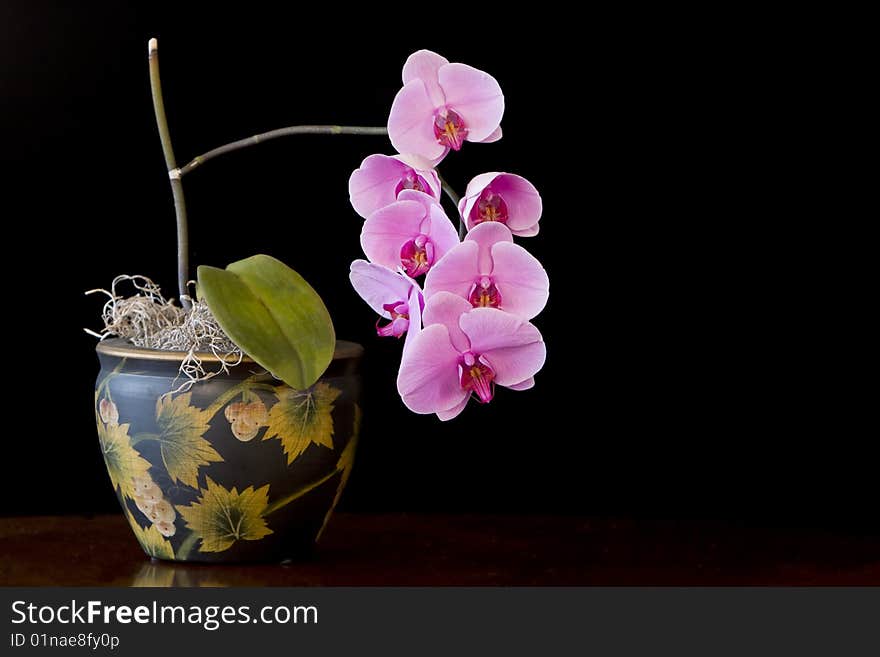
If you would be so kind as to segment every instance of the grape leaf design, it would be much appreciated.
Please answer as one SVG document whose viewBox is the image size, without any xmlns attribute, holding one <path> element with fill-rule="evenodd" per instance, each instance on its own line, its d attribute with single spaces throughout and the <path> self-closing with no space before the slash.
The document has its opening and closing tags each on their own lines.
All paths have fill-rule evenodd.
<svg viewBox="0 0 880 657">
<path fill-rule="evenodd" d="M 210 477 L 206 477 L 206 488 L 200 491 L 200 498 L 188 506 L 178 506 L 177 510 L 185 521 L 187 526 L 201 542 L 200 552 L 221 552 L 227 550 L 238 540 L 258 540 L 274 532 L 267 525 L 264 516 L 268 502 L 269 484 L 255 490 L 252 485 L 239 493 L 235 487 L 229 490 L 214 482 Z"/>
<path fill-rule="evenodd" d="M 277 438 L 281 441 L 289 465 L 305 451 L 313 443 L 330 449 L 334 448 L 332 437 L 334 432 L 332 416 L 333 404 L 342 392 L 322 381 L 311 388 L 300 391 L 284 386 L 279 386 L 275 392 L 278 402 L 273 405 L 269 413 L 269 424 L 262 440 Z"/>
<path fill-rule="evenodd" d="M 112 484 L 125 497 L 134 498 L 135 492 L 134 479 L 146 477 L 150 465 L 131 444 L 131 439 L 128 432 L 129 424 L 109 424 L 99 421 L 97 425 L 100 445 Z"/>
<path fill-rule="evenodd" d="M 146 528 L 140 526 L 130 514 L 126 514 L 130 525 L 144 551 L 150 556 L 156 558 L 170 560 L 174 560 L 174 552 L 170 541 L 163 537 L 154 524 Z"/>
<path fill-rule="evenodd" d="M 158 439 L 162 458 L 170 477 L 193 488 L 198 488 L 198 472 L 200 467 L 209 465 L 213 462 L 219 462 L 224 460 L 202 436 L 210 428 L 211 413 L 190 405 L 191 393 L 185 393 L 173 398 L 169 395 L 163 395 L 157 400 L 156 411 L 156 422 L 160 432 Z"/>
</svg>

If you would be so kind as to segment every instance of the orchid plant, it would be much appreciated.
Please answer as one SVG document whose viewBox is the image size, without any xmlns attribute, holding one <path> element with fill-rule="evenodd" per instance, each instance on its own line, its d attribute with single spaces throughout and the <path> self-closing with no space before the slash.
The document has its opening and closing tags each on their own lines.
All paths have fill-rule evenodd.
<svg viewBox="0 0 880 657">
<path fill-rule="evenodd" d="M 387 127 L 295 126 L 276 130 L 216 148 L 178 168 L 165 116 L 158 66 L 158 43 L 152 38 L 149 50 L 154 107 L 174 198 L 178 230 L 178 280 L 182 305 L 189 306 L 187 226 L 182 178 L 211 158 L 277 137 L 298 134 L 388 135 L 396 155 L 369 154 L 349 178 L 349 195 L 354 211 L 364 219 L 359 240 L 366 258 L 352 261 L 349 276 L 354 289 L 380 318 L 375 325 L 378 336 L 404 338 L 396 386 L 404 404 L 414 413 L 435 414 L 443 421 L 456 417 L 472 398 L 483 405 L 493 400 L 496 385 L 519 391 L 531 388 L 547 354 L 540 332 L 531 322 L 548 303 L 549 279 L 539 261 L 513 239 L 537 235 L 543 206 L 537 189 L 522 176 L 501 171 L 475 175 L 460 198 L 436 169 L 451 151 L 460 151 L 466 142 L 489 143 L 500 139 L 505 104 L 500 85 L 490 74 L 423 49 L 410 55 L 403 66 L 403 85 L 392 102 Z M 296 390 L 313 386 L 332 359 L 336 337 L 331 319 L 319 295 L 295 271 L 270 256 L 258 255 L 222 268 L 199 266 L 196 289 L 225 333 L 247 355 Z M 454 203 L 458 228 L 441 205 L 443 193 Z"/>
</svg>

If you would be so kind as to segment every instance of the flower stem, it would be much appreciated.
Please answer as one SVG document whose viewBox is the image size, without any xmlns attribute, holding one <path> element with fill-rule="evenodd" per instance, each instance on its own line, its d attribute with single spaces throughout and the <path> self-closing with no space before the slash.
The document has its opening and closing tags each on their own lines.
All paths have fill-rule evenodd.
<svg viewBox="0 0 880 657">
<path fill-rule="evenodd" d="M 460 200 L 460 197 L 438 171 L 437 174 L 441 184 L 442 190 L 453 203 L 457 211 Z M 459 238 L 460 240 L 464 238 L 466 231 L 466 226 L 463 218 L 459 213 L 458 230 Z"/>
<path fill-rule="evenodd" d="M 290 135 L 305 134 L 320 134 L 387 135 L 387 128 L 381 127 L 323 125 L 303 125 L 286 127 L 262 133 L 215 148 L 195 158 L 178 169 L 173 149 L 165 111 L 159 70 L 158 47 L 157 39 L 151 38 L 148 45 L 150 80 L 154 111 L 169 177 L 173 196 L 177 223 L 178 286 L 181 304 L 184 309 L 189 309 L 191 305 L 188 299 L 187 286 L 189 270 L 189 254 L 187 216 L 183 187 L 181 178 L 205 162 L 220 155 L 238 150 L 273 139 Z"/>
<path fill-rule="evenodd" d="M 281 128 L 258 134 L 220 146 L 196 157 L 179 169 L 179 175 L 182 176 L 192 171 L 207 161 L 224 154 L 252 146 L 274 139 L 287 136 L 308 134 L 313 135 L 335 135 L 344 134 L 369 136 L 378 135 L 388 135 L 386 127 L 345 126 L 333 125 L 298 125 Z"/>
<path fill-rule="evenodd" d="M 148 45 L 150 80 L 154 111 L 169 177 L 174 201 L 177 229 L 178 288 L 182 307 L 186 310 L 190 308 L 187 291 L 189 262 L 188 231 L 185 199 L 181 180 L 178 173 L 165 111 L 160 77 L 157 39 L 151 38 Z"/>
<path fill-rule="evenodd" d="M 262 514 L 264 517 L 286 506 L 292 502 L 322 485 L 331 479 L 339 473 L 341 469 L 335 469 L 314 481 L 307 484 L 294 492 L 279 499 L 266 507 Z"/>
</svg>

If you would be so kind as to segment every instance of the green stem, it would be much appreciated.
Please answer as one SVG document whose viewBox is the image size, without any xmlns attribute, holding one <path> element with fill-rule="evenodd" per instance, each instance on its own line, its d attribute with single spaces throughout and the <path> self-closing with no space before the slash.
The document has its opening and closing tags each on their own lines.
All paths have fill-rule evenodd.
<svg viewBox="0 0 880 657">
<path fill-rule="evenodd" d="M 95 403 L 97 403 L 100 396 L 109 383 L 109 381 L 120 373 L 126 362 L 126 358 L 122 358 L 116 366 L 100 383 L 96 388 L 95 395 Z"/>
<path fill-rule="evenodd" d="M 189 255 L 187 214 L 183 187 L 181 178 L 205 162 L 221 155 L 288 135 L 309 134 L 335 135 L 346 134 L 371 136 L 378 135 L 387 135 L 387 128 L 381 127 L 322 125 L 305 125 L 285 127 L 262 133 L 220 146 L 198 156 L 182 167 L 177 167 L 165 110 L 159 69 L 158 46 L 157 39 L 151 38 L 148 45 L 150 80 L 154 111 L 174 201 L 177 226 L 178 286 L 181 304 L 184 309 L 189 309 L 191 305 L 188 299 L 187 283 L 189 279 Z"/>
<path fill-rule="evenodd" d="M 160 78 L 157 40 L 154 38 L 149 41 L 148 50 L 151 90 L 155 117 L 171 186 L 175 209 L 177 230 L 178 287 L 181 305 L 185 310 L 190 308 L 187 289 L 189 262 L 188 229 L 186 208 L 183 188 L 176 162 L 166 116 Z"/>
<path fill-rule="evenodd" d="M 150 440 L 160 440 L 161 436 L 158 434 L 145 432 L 136 434 L 130 438 L 130 445 L 133 446 L 143 441 Z"/>
<path fill-rule="evenodd" d="M 280 509 L 318 487 L 330 480 L 339 473 L 339 469 L 335 469 L 328 474 L 313 482 L 312 482 L 288 495 L 277 500 L 267 506 L 262 515 L 266 516 Z"/>
<path fill-rule="evenodd" d="M 220 146 L 194 158 L 178 170 L 180 176 L 187 174 L 206 162 L 218 156 L 282 137 L 296 135 L 338 135 L 343 134 L 369 136 L 383 136 L 388 134 L 385 127 L 348 126 L 330 125 L 298 125 L 281 128 L 258 134 Z"/>
<path fill-rule="evenodd" d="M 437 170 L 437 174 L 441 184 L 442 190 L 452 202 L 459 217 L 458 224 L 458 228 L 459 240 L 463 239 L 466 233 L 466 225 L 464 219 L 458 210 L 460 200 L 460 196 L 455 191 Z"/>
</svg>

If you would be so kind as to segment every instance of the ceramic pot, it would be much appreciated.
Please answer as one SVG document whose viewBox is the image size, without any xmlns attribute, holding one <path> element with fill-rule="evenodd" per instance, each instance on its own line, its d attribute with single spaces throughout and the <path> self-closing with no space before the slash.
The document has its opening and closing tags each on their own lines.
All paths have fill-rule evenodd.
<svg viewBox="0 0 880 657">
<path fill-rule="evenodd" d="M 338 342 L 333 361 L 321 379 L 307 391 L 294 390 L 248 359 L 229 371 L 180 391 L 179 369 L 184 353 L 137 348 L 121 340 L 104 340 L 96 346 L 101 368 L 96 387 L 95 408 L 100 445 L 111 481 L 136 538 L 150 557 L 175 561 L 229 562 L 286 560 L 309 552 L 324 530 L 351 472 L 360 421 L 358 365 L 363 349 L 357 343 Z M 199 354 L 208 371 L 219 362 L 212 354 Z"/>
</svg>

